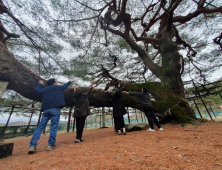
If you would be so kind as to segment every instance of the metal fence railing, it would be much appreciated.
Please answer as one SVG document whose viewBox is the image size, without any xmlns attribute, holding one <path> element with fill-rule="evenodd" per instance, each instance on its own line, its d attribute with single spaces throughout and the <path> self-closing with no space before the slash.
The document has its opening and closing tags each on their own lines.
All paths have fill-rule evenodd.
<svg viewBox="0 0 222 170">
<path fill-rule="evenodd" d="M 37 125 L 31 125 L 30 124 L 29 129 L 27 125 L 23 126 L 9 126 L 6 128 L 4 136 L 2 137 L 2 134 L 5 128 L 5 126 L 0 126 L 0 136 L 3 139 L 7 139 L 22 136 L 31 136 L 34 132 L 35 128 L 36 130 Z M 98 121 L 96 123 L 96 121 L 94 122 L 86 122 L 85 125 L 85 129 L 90 128 L 98 128 L 102 126 L 102 122 Z M 130 123 L 135 123 L 148 122 L 147 118 L 141 118 L 137 119 L 130 119 Z M 67 128 L 68 124 L 59 124 L 58 129 L 58 131 L 67 131 Z M 210 113 L 213 118 L 215 114 L 216 117 L 222 117 L 222 111 L 218 112 L 210 112 Z M 50 132 L 51 125 L 49 124 L 48 123 L 45 129 L 44 129 L 42 133 L 46 133 Z M 114 126 L 114 121 L 105 121 L 105 126 Z M 209 118 L 209 117 L 208 113 L 201 113 L 202 117 L 205 118 Z M 73 123 L 71 123 L 70 122 L 69 131 L 73 131 Z M 129 120 L 124 118 L 125 124 L 129 124 Z M 195 114 L 197 118 L 201 118 L 199 114 Z M 74 130 L 76 129 L 76 125 L 74 129 Z"/>
<path fill-rule="evenodd" d="M 2 136 L 2 134 L 5 128 L 5 126 L 0 126 L 0 135 L 2 138 L 2 139 L 7 139 L 17 137 L 27 136 L 31 136 L 34 132 L 37 126 L 38 125 L 31 125 L 30 124 L 29 129 L 27 125 L 23 126 L 8 126 L 5 131 L 3 138 Z M 86 122 L 85 125 L 85 129 L 90 128 L 98 128 L 102 126 L 102 122 L 98 121 L 100 122 Z M 148 122 L 147 119 L 148 118 L 141 118 L 139 119 L 130 119 L 130 123 L 135 123 Z M 59 124 L 58 129 L 58 131 L 67 131 L 67 125 L 69 124 Z M 48 123 L 45 129 L 42 133 L 46 133 L 50 132 L 51 125 L 49 124 Z M 112 121 L 105 121 L 105 126 L 114 126 L 114 122 Z M 71 123 L 69 129 L 69 131 L 72 131 L 73 129 L 73 123 Z M 126 125 L 127 124 L 129 123 L 128 119 L 124 119 Z M 76 127 L 76 125 L 74 129 L 75 131 Z"/>
<path fill-rule="evenodd" d="M 214 116 L 218 117 L 222 117 L 222 111 L 218 112 L 210 112 L 211 117 L 216 117 Z M 209 114 L 207 113 L 201 113 L 202 117 L 205 118 L 210 118 Z M 196 118 L 201 118 L 199 114 L 195 114 Z"/>
</svg>

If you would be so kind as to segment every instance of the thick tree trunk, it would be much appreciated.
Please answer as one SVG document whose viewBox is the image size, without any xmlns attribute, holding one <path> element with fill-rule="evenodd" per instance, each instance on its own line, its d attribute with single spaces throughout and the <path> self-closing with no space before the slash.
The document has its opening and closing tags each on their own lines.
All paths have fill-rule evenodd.
<svg viewBox="0 0 222 170">
<path fill-rule="evenodd" d="M 181 66 L 179 60 L 180 62 L 181 55 L 179 54 L 177 44 L 176 44 L 172 42 L 172 38 L 174 37 L 174 31 L 167 31 L 167 30 L 166 26 L 162 31 L 161 33 L 162 37 L 161 35 L 160 45 L 159 45 L 162 58 L 162 66 L 160 76 L 161 82 L 165 85 L 169 86 L 175 94 L 177 94 L 183 97 L 185 97 L 184 92 L 184 86 L 182 81 L 180 72 L 181 70 Z"/>
<path fill-rule="evenodd" d="M 16 59 L 14 57 L 2 43 L 0 41 L 0 80 L 9 82 L 8 86 L 6 88 L 11 89 L 17 92 L 23 96 L 30 99 L 38 101 L 42 100 L 40 96 L 38 96 L 34 95 L 34 91 L 35 87 L 42 78 L 35 74 L 35 73 L 28 69 L 21 63 Z"/>
<path fill-rule="evenodd" d="M 152 83 L 137 84 L 121 83 L 122 90 L 125 91 L 139 92 L 143 86 L 147 87 L 150 93 L 154 97 L 156 101 L 153 101 L 153 109 L 160 117 L 164 117 L 163 121 L 169 121 L 173 120 L 180 123 L 185 122 L 195 122 L 193 113 L 186 101 L 179 96 L 175 96 L 171 89 L 166 86 L 162 86 L 161 83 L 155 82 L 156 83 Z M 5 47 L 0 41 L 0 81 L 6 81 L 10 83 L 7 88 L 15 91 L 25 97 L 37 101 L 41 101 L 41 96 L 35 95 L 34 90 L 40 79 L 46 82 L 46 81 L 27 68 L 18 61 L 14 57 Z M 112 107 L 112 100 L 105 94 L 103 90 L 94 89 L 92 93 L 89 97 L 90 105 L 96 107 Z M 123 101 L 125 106 L 135 108 L 142 110 L 140 103 L 138 98 L 125 94 L 123 94 Z M 67 106 L 75 106 L 75 100 L 73 97 L 73 88 L 68 88 L 64 91 L 64 95 L 65 101 Z M 182 99 L 182 102 L 173 109 L 171 113 L 167 116 L 162 116 L 169 108 L 173 108 L 177 102 Z M 84 87 L 80 88 L 85 92 L 89 90 L 89 88 Z"/>
<path fill-rule="evenodd" d="M 133 50 L 137 51 L 138 55 L 140 56 L 144 63 L 156 76 L 160 78 L 161 83 L 156 83 L 134 84 L 136 85 L 129 84 L 125 86 L 123 90 L 140 91 L 143 86 L 148 87 L 149 91 L 155 99 L 157 101 L 153 103 L 153 108 L 155 112 L 162 114 L 166 112 L 166 111 L 175 107 L 171 112 L 165 119 L 175 120 L 177 122 L 191 122 L 195 119 L 195 115 L 193 109 L 189 106 L 188 102 L 184 99 L 185 95 L 184 94 L 184 86 L 180 74 L 181 66 L 179 61 L 181 56 L 179 54 L 177 46 L 171 41 L 174 36 L 175 32 L 171 31 L 167 31 L 165 27 L 160 34 L 160 41 L 159 45 L 162 58 L 162 68 L 161 68 L 151 61 L 149 57 L 144 50 L 133 41 L 130 37 L 126 35 L 122 36 L 131 47 Z M 179 102 L 179 104 L 176 103 Z"/>
</svg>

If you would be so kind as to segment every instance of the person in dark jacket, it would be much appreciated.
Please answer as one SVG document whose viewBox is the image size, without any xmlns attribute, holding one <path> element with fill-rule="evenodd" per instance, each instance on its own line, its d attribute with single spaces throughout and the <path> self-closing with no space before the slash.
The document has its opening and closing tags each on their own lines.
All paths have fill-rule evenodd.
<svg viewBox="0 0 222 170">
<path fill-rule="evenodd" d="M 115 129 L 119 130 L 118 131 L 117 135 L 121 135 L 121 129 L 120 131 L 121 127 L 123 130 L 123 134 L 126 135 L 125 126 L 123 115 L 125 115 L 127 112 L 123 104 L 122 100 L 122 96 L 120 86 L 120 84 L 118 84 L 117 90 L 115 94 L 113 95 L 112 95 L 106 91 L 105 92 L 107 95 L 113 99 L 113 115 L 115 127 Z"/>
<path fill-rule="evenodd" d="M 36 148 L 37 142 L 40 138 L 42 130 L 44 129 L 50 119 L 51 121 L 51 127 L 50 134 L 48 142 L 48 146 L 47 151 L 54 149 L 56 140 L 57 130 L 60 118 L 60 109 L 66 106 L 64 99 L 63 92 L 71 83 L 71 81 L 70 81 L 65 84 L 61 86 L 58 85 L 56 80 L 54 79 L 49 79 L 47 82 L 48 87 L 43 88 L 44 84 L 42 80 L 40 80 L 38 85 L 36 86 L 35 91 L 36 94 L 41 94 L 42 96 L 42 102 L 41 111 L 43 111 L 43 114 L 40 122 L 38 126 L 35 130 L 32 138 L 30 142 L 29 150 L 28 154 L 32 154 L 36 153 Z"/>
<path fill-rule="evenodd" d="M 155 116 L 153 111 L 152 108 L 152 104 L 150 98 L 150 94 L 148 93 L 148 89 L 145 87 L 143 87 L 142 90 L 142 92 L 136 93 L 130 93 L 126 92 L 126 94 L 129 94 L 133 96 L 139 97 L 140 101 L 140 103 L 146 116 L 148 119 L 148 120 L 150 127 L 147 131 L 155 131 L 153 127 L 153 122 L 154 121 L 157 126 L 160 129 L 158 130 L 163 130 L 163 128 L 161 127 L 159 122 Z M 153 119 L 153 121 L 151 120 Z"/>
<path fill-rule="evenodd" d="M 75 140 L 74 143 L 78 143 L 83 142 L 82 135 L 85 123 L 85 120 L 87 116 L 91 114 L 90 112 L 88 96 L 90 95 L 93 89 L 94 82 L 91 83 L 91 87 L 90 89 L 87 93 L 83 93 L 81 89 L 77 89 L 77 91 L 75 87 L 74 88 L 74 97 L 76 101 L 75 111 L 74 116 L 76 119 L 76 121 L 77 135 Z"/>
</svg>

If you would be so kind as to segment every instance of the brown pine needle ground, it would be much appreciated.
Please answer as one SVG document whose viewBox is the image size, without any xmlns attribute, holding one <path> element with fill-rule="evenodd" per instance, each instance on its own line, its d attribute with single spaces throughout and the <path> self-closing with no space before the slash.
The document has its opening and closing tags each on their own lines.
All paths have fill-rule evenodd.
<svg viewBox="0 0 222 170">
<path fill-rule="evenodd" d="M 164 130 L 159 132 L 155 126 L 156 132 L 147 132 L 146 130 L 130 132 L 125 136 L 123 135 L 116 135 L 112 127 L 101 129 L 84 130 L 83 137 L 84 141 L 83 143 L 73 144 L 76 133 L 71 133 L 67 134 L 63 133 L 58 133 L 57 138 L 57 148 L 52 151 L 46 151 L 48 139 L 49 135 L 41 136 L 37 146 L 37 153 L 33 155 L 28 155 L 27 153 L 31 137 L 17 138 L 4 141 L 7 142 L 13 142 L 14 146 L 13 155 L 6 158 L 0 159 L 0 170 L 7 170 L 62 170 L 71 169 L 88 170 L 92 169 L 97 170 L 123 170 L 128 169 L 137 170 L 186 170 L 207 169 L 222 170 L 222 123 L 209 123 L 204 123 L 200 126 L 189 125 L 184 128 L 179 125 L 163 125 Z"/>
</svg>

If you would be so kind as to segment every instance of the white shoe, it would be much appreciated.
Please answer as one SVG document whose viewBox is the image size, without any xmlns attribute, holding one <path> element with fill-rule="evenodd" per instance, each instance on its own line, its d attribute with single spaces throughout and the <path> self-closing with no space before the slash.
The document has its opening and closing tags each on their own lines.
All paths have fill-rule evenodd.
<svg viewBox="0 0 222 170">
<path fill-rule="evenodd" d="M 150 128 L 146 131 L 150 131 L 154 132 L 155 130 Z"/>
<path fill-rule="evenodd" d="M 162 127 L 158 129 L 161 131 L 164 129 Z"/>
</svg>

